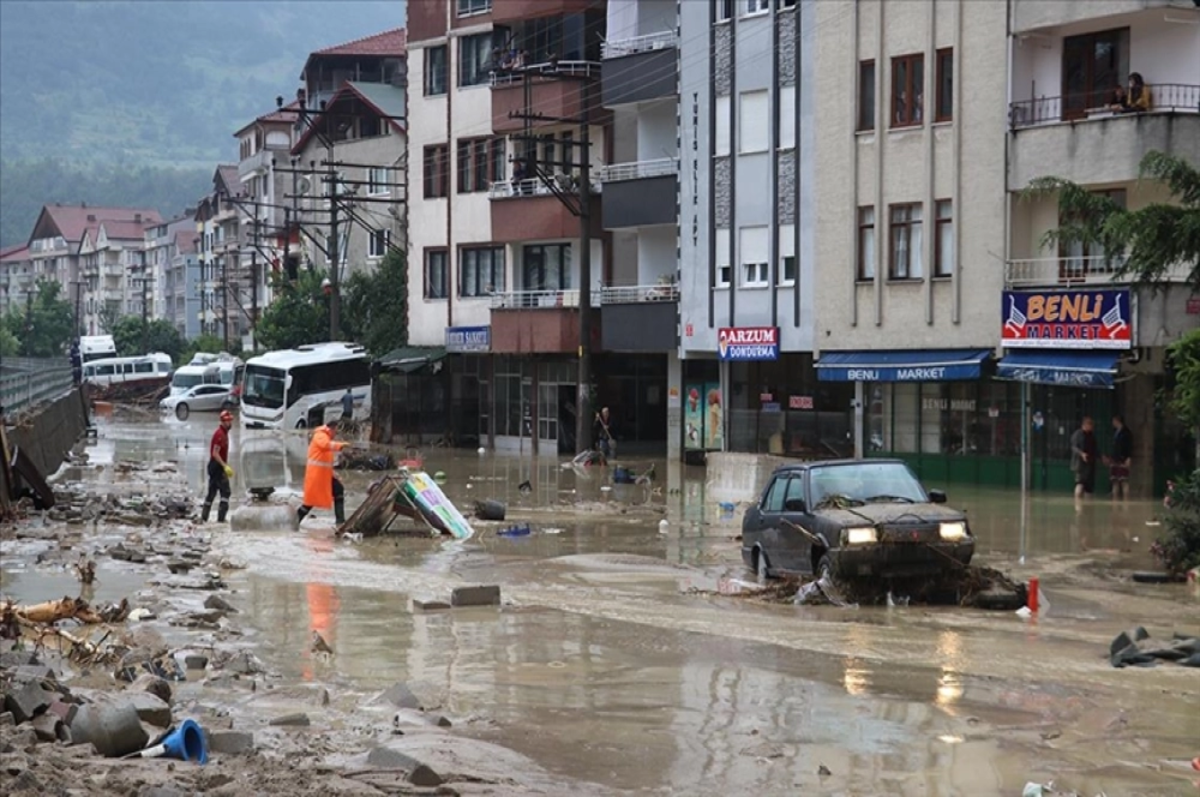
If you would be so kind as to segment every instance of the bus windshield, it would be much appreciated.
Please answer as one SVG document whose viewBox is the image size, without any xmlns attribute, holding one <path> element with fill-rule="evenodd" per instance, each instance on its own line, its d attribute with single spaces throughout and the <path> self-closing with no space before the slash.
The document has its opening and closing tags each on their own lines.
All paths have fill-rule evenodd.
<svg viewBox="0 0 1200 797">
<path fill-rule="evenodd" d="M 242 403 L 248 405 L 276 409 L 283 406 L 285 387 L 284 371 L 257 365 L 248 365 L 245 370 Z"/>
</svg>

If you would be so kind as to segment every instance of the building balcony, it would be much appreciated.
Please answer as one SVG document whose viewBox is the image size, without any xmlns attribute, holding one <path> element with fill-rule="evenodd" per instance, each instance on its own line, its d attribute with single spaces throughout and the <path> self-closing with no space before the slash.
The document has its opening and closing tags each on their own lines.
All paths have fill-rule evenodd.
<svg viewBox="0 0 1200 797">
<path fill-rule="evenodd" d="M 605 351 L 626 352 L 663 352 L 677 348 L 678 309 L 679 289 L 673 284 L 638 286 L 616 286 L 601 288 L 601 312 L 602 346 Z"/>
<path fill-rule="evenodd" d="M 608 165 L 599 171 L 606 198 L 604 205 L 603 223 L 604 229 L 614 229 L 667 224 L 675 224 L 677 220 L 676 208 L 678 189 L 678 161 L 675 157 L 654 160 Z"/>
<path fill-rule="evenodd" d="M 531 240 L 553 240 L 580 237 L 580 220 L 564 203 L 559 194 L 569 198 L 577 190 L 565 181 L 553 190 L 540 179 L 493 183 L 490 190 L 492 237 L 496 243 L 514 243 Z M 602 233 L 602 204 L 599 197 L 600 186 L 598 182 L 592 185 L 592 196 L 590 204 L 592 236 L 599 237 Z"/>
<path fill-rule="evenodd" d="M 1186 7 L 1178 0 L 1106 0 L 1102 3 L 1082 3 L 1077 0 L 1013 0 L 1011 7 L 1011 29 L 1013 33 L 1022 33 L 1049 27 L 1085 23 L 1102 18 L 1154 9 L 1168 9 L 1174 7 L 1186 14 Z"/>
<path fill-rule="evenodd" d="M 1118 286 L 1131 284 L 1135 276 L 1120 274 L 1125 262 L 1124 256 L 1119 256 L 1062 257 L 1009 260 L 1005 267 L 1005 285 L 1011 289 L 1055 287 L 1065 288 Z M 1163 281 L 1170 283 L 1182 283 L 1187 280 L 1190 269 L 1186 264 L 1178 264 L 1164 275 Z"/>
<path fill-rule="evenodd" d="M 270 170 L 272 161 L 277 151 L 267 149 L 263 149 L 253 155 L 239 162 L 238 167 L 238 172 L 239 178 L 244 178 L 253 174 L 265 174 Z"/>
<path fill-rule="evenodd" d="M 567 14 L 581 14 L 596 7 L 596 0 L 492 0 L 491 21 L 496 24 L 507 24 L 550 16 L 561 16 Z"/>
<path fill-rule="evenodd" d="M 557 291 L 518 291 L 492 295 L 491 305 L 491 349 L 493 353 L 510 354 L 568 354 L 577 352 L 579 346 L 580 298 L 578 289 Z M 593 294 L 591 303 L 593 347 L 599 344 L 601 323 L 599 315 L 594 308 L 599 304 L 599 296 Z"/>
<path fill-rule="evenodd" d="M 594 88 L 586 106 L 583 99 L 585 85 L 598 81 L 601 70 L 600 63 L 589 61 L 561 61 L 552 63 L 543 63 L 492 73 L 491 80 L 492 121 L 493 132 L 506 133 L 523 130 L 530 122 L 517 116 L 526 112 L 527 105 L 537 113 L 550 119 L 576 119 L 591 115 L 601 107 L 600 91 Z"/>
<path fill-rule="evenodd" d="M 1200 86 L 1151 86 L 1155 105 L 1151 111 L 1142 113 L 1114 113 L 1106 108 L 1091 108 L 1081 118 L 1063 119 L 1063 97 L 1012 103 L 1012 155 L 1009 174 L 1009 191 L 1020 191 L 1036 178 L 1053 175 L 1083 185 L 1128 182 L 1138 179 L 1140 161 L 1148 151 L 1159 150 L 1193 163 L 1200 161 Z"/>
<path fill-rule="evenodd" d="M 664 31 L 605 43 L 602 47 L 603 71 L 601 90 L 603 106 L 610 107 L 625 104 L 675 97 L 677 92 L 678 38 L 675 31 Z"/>
</svg>

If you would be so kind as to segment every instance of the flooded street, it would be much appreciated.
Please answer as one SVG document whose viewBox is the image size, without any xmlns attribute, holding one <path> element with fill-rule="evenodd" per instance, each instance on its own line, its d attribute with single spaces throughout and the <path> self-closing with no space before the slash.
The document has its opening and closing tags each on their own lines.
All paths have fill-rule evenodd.
<svg viewBox="0 0 1200 797">
<path fill-rule="evenodd" d="M 1170 764 L 1200 754 L 1200 678 L 1194 669 L 1170 666 L 1113 669 L 1106 655 L 1114 634 L 1144 624 L 1156 638 L 1200 631 L 1200 600 L 1183 585 L 1139 585 L 1109 570 L 1150 568 L 1156 504 L 1095 499 L 1077 507 L 1070 496 L 1036 496 L 1024 540 L 1015 492 L 953 490 L 950 505 L 967 510 L 978 544 L 977 560 L 1020 579 L 1041 578 L 1044 610 L 1033 620 L 957 607 L 799 607 L 716 594 L 718 578 L 743 575 L 738 538 L 743 505 L 730 514 L 713 499 L 704 470 L 658 461 L 653 488 L 636 488 L 631 506 L 616 500 L 602 470 L 564 469 L 557 460 L 428 448 L 423 470 L 445 473 L 444 491 L 466 513 L 475 500 L 498 499 L 509 504 L 505 523 L 475 522 L 476 536 L 463 544 L 404 532 L 351 543 L 333 539 L 331 513 L 317 511 L 301 530 L 236 532 L 212 526 L 214 550 L 243 567 L 224 574 L 245 635 L 237 644 L 253 651 L 289 684 L 328 689 L 333 712 L 402 680 L 454 721 L 454 733 L 512 749 L 549 772 L 617 792 L 708 795 L 773 794 L 1019 795 L 1026 781 L 1048 782 L 1085 794 L 1188 794 L 1200 774 Z M 190 422 L 102 420 L 86 466 L 67 466 L 59 479 L 101 483 L 120 495 L 138 492 L 146 471 L 119 472 L 116 462 L 178 463 L 172 488 L 200 497 L 212 418 L 194 416 Z M 235 430 L 232 436 L 235 508 L 250 486 L 300 491 L 307 443 L 301 436 Z M 35 544 L 6 540 L 0 592 L 24 602 L 77 593 L 74 576 L 38 564 Z M 453 586 L 499 583 L 505 604 L 500 608 L 414 611 L 410 599 L 446 599 Z M 91 599 L 104 601 L 137 596 L 144 578 L 105 560 Z M 343 473 L 351 512 L 378 473 Z M 309 650 L 314 628 L 335 652 L 324 658 Z M 530 525 L 530 535 L 511 537 L 497 533 L 514 523 Z"/>
</svg>

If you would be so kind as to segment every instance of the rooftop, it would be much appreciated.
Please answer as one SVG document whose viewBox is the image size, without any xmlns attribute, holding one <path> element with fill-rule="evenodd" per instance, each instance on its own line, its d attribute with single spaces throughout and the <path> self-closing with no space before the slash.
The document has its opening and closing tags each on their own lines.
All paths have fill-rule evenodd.
<svg viewBox="0 0 1200 797">
<path fill-rule="evenodd" d="M 85 204 L 73 205 L 56 204 L 44 205 L 30 237 L 30 241 L 60 235 L 69 243 L 75 244 L 82 240 L 85 230 L 102 222 L 113 222 L 126 221 L 142 225 L 159 224 L 162 220 L 157 210 L 149 209 L 89 206 Z"/>
<path fill-rule="evenodd" d="M 407 51 L 407 31 L 403 28 L 396 28 L 320 50 L 311 53 L 300 76 L 300 80 L 305 80 L 307 72 L 314 59 L 330 57 L 354 57 L 405 58 Z"/>
</svg>

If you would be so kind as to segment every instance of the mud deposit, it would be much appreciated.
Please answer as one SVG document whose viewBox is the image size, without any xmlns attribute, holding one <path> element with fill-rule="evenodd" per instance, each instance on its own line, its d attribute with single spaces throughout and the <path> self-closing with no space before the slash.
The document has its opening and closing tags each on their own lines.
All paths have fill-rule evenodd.
<svg viewBox="0 0 1200 797">
<path fill-rule="evenodd" d="M 357 542 L 334 540 L 329 513 L 306 520 L 299 532 L 266 528 L 240 531 L 181 518 L 181 501 L 198 499 L 210 419 L 197 415 L 189 422 L 101 422 L 99 440 L 56 478 L 56 489 L 74 496 L 55 517 L 29 516 L 0 537 L 0 592 L 20 606 L 80 595 L 95 607 L 129 599 L 130 617 L 117 623 L 59 625 L 113 653 L 82 660 L 46 639 L 36 666 L 5 659 L 5 681 L 22 687 L 35 679 L 62 702 L 146 701 L 131 678 L 153 671 L 171 687 L 169 709 L 144 712 L 158 722 L 194 719 L 210 736 L 210 762 L 103 758 L 87 746 L 39 740 L 31 724 L 0 724 L 0 792 L 36 794 L 689 794 L 1018 795 L 1029 780 L 1084 794 L 1187 795 L 1200 775 L 1185 764 L 1200 752 L 1200 692 L 1196 671 L 1181 667 L 1113 668 L 1108 651 L 1115 634 L 1141 624 L 1158 640 L 1200 629 L 1200 601 L 1183 585 L 1134 585 L 1127 574 L 1148 567 L 1154 505 L 1072 504 L 1070 497 L 1038 497 L 1027 539 L 1016 538 L 1012 494 L 959 491 L 950 501 L 969 510 L 981 562 L 1021 582 L 1039 576 L 1044 609 L 1033 619 L 951 605 L 800 606 L 721 593 L 720 584 L 750 576 L 740 569 L 739 516 L 710 499 L 704 472 L 659 462 L 660 480 L 620 502 L 600 469 L 565 470 L 558 461 L 435 450 L 423 451 L 426 470 L 446 472 L 445 492 L 463 509 L 485 498 L 507 502 L 506 522 L 477 524 L 477 536 L 464 544 L 403 532 Z M 278 500 L 293 500 L 303 477 L 304 439 L 234 433 L 235 507 L 250 487 L 273 486 Z M 501 605 L 438 609 L 456 587 L 498 584 Z M 353 505 L 378 473 L 344 474 Z M 95 583 L 81 585 L 77 565 L 95 562 Z M 498 532 L 527 523 L 531 533 L 513 537 Z M 145 720 L 150 741 L 164 729 Z"/>
</svg>

